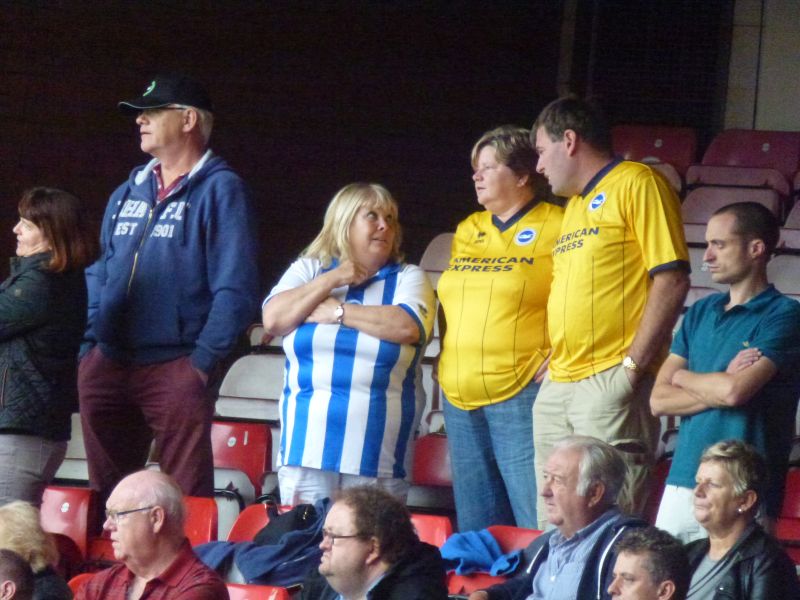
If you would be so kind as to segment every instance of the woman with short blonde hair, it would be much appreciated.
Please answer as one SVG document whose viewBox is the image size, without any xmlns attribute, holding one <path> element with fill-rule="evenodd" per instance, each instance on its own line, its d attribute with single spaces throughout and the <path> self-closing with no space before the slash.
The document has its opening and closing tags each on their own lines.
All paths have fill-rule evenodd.
<svg viewBox="0 0 800 600">
<path fill-rule="evenodd" d="M 56 572 L 53 567 L 58 561 L 58 553 L 52 535 L 44 531 L 40 523 L 40 511 L 28 502 L 14 501 L 0 507 L 0 547 L 14 551 L 29 563 L 35 575 L 35 586 L 33 600 L 70 600 L 72 595 L 65 581 Z"/>
<path fill-rule="evenodd" d="M 692 542 L 687 547 L 692 577 L 687 599 L 692 600 L 744 600 L 780 598 L 800 598 L 800 588 L 794 566 L 778 542 L 757 523 L 757 517 L 767 478 L 766 462 L 754 447 L 740 440 L 731 439 L 719 442 L 707 448 L 701 457 L 693 495 L 695 520 L 708 532 L 708 538 Z"/>
</svg>

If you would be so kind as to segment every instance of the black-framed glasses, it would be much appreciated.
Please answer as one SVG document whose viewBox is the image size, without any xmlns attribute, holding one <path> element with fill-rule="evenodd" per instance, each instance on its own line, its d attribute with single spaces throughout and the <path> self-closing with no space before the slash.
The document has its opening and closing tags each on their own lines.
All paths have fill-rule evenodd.
<svg viewBox="0 0 800 600">
<path fill-rule="evenodd" d="M 118 524 L 121 519 L 127 515 L 138 512 L 152 509 L 155 506 L 148 506 L 144 507 L 120 511 L 110 510 L 105 510 L 105 516 L 107 520 L 111 520 L 113 523 Z"/>
<path fill-rule="evenodd" d="M 335 545 L 335 541 L 338 539 L 363 538 L 364 536 L 361 534 L 341 535 L 335 534 L 326 529 L 323 529 L 322 532 L 323 541 L 330 542 L 331 546 Z"/>
</svg>

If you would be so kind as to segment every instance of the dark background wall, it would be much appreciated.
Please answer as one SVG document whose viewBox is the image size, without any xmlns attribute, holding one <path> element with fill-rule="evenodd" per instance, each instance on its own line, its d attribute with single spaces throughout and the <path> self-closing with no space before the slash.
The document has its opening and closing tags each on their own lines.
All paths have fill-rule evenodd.
<svg viewBox="0 0 800 600">
<path fill-rule="evenodd" d="M 429 240 L 440 231 L 452 229 L 474 206 L 468 157 L 472 142 L 486 129 L 508 121 L 529 126 L 547 95 L 554 95 L 560 5 L 547 1 L 493 7 L 457 4 L 431 8 L 425 3 L 369 4 L 219 2 L 183 4 L 160 2 L 12 4 L 3 5 L 0 111 L 0 191 L 2 198 L 0 249 L 13 252 L 13 226 L 19 193 L 28 186 L 45 183 L 72 189 L 95 206 L 99 215 L 109 194 L 145 156 L 139 152 L 135 125 L 116 111 L 117 101 L 141 93 L 155 70 L 181 69 L 207 82 L 219 113 L 211 146 L 234 166 L 252 186 L 261 217 L 262 271 L 266 287 L 317 233 L 325 206 L 336 190 L 355 179 L 383 182 L 400 200 L 408 257 L 417 261 Z"/>
<path fill-rule="evenodd" d="M 71 189 L 87 200 L 99 218 L 108 195 L 145 156 L 139 152 L 135 124 L 116 111 L 117 101 L 140 94 L 156 70 L 183 70 L 206 82 L 218 108 L 212 147 L 250 182 L 261 218 L 262 286 L 265 291 L 320 228 L 324 206 L 339 187 L 357 179 L 383 182 L 400 201 L 408 258 L 416 262 L 435 233 L 451 229 L 475 207 L 468 156 L 472 144 L 485 130 L 505 122 L 529 126 L 542 106 L 556 95 L 563 7 L 559 1 L 479 2 L 19 2 L 0 2 L 0 256 L 13 253 L 17 199 L 24 188 L 42 183 Z M 636 97 L 634 90 L 663 90 L 653 68 L 636 66 L 649 56 L 621 44 L 630 7 L 652 6 L 661 9 L 637 12 L 637 29 L 667 30 L 670 19 L 688 21 L 698 3 L 662 0 L 614 2 L 611 12 L 592 0 L 567 2 L 577 8 L 572 88 L 580 92 L 593 91 L 616 103 Z M 712 60 L 700 61 L 717 82 L 726 67 L 724 28 L 718 27 L 732 2 L 716 0 L 702 15 L 716 29 L 712 41 L 684 36 L 686 63 L 714 48 Z M 676 101 L 700 102 L 692 95 L 685 97 L 690 83 L 670 88 L 673 99 L 661 98 L 666 110 L 650 107 L 644 120 L 711 126 L 720 86 L 701 93 L 709 109 L 688 119 Z M 638 44 L 660 44 L 665 63 L 678 57 L 670 52 L 682 32 L 676 27 L 671 35 L 638 36 Z M 601 87 L 597 82 L 615 66 L 625 65 L 624 83 Z M 615 116 L 619 121 L 642 112 L 627 108 Z"/>
</svg>

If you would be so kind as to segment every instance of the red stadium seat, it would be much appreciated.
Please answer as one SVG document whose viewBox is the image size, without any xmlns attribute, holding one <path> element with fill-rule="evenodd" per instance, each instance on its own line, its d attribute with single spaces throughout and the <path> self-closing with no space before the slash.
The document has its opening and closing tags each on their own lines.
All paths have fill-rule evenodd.
<svg viewBox="0 0 800 600">
<path fill-rule="evenodd" d="M 452 486 L 452 477 L 449 452 L 446 435 L 438 434 L 428 434 L 417 439 L 415 447 L 413 465 L 413 482 L 417 484 L 437 486 Z"/>
<path fill-rule="evenodd" d="M 255 504 L 246 507 L 239 515 L 228 534 L 227 541 L 236 542 L 253 541 L 256 534 L 270 521 L 264 504 Z"/>
<path fill-rule="evenodd" d="M 211 436 L 214 465 L 215 469 L 228 469 L 244 473 L 247 477 L 254 490 L 255 496 L 247 499 L 251 502 L 262 493 L 261 486 L 261 481 L 264 474 L 271 470 L 272 454 L 272 440 L 269 426 L 264 423 L 221 421 L 213 421 L 211 429 Z M 215 474 L 215 480 L 220 479 Z"/>
<path fill-rule="evenodd" d="M 684 175 L 687 169 L 696 159 L 697 140 L 695 131 L 691 128 L 653 125 L 618 125 L 612 128 L 612 144 L 614 153 L 623 157 L 628 160 L 647 162 L 660 162 L 672 165 L 680 175 Z"/>
<path fill-rule="evenodd" d="M 800 565 L 800 467 L 792 467 L 787 472 L 783 503 L 780 515 L 776 522 L 775 536 L 781 542 L 785 549 L 796 565 Z"/>
<path fill-rule="evenodd" d="M 791 195 L 790 183 L 777 169 L 724 166 L 693 165 L 688 169 L 686 177 L 686 186 L 693 187 L 709 185 L 739 187 L 769 188 L 775 190 L 782 197 L 787 198 Z"/>
<path fill-rule="evenodd" d="M 409 490 L 407 505 L 416 511 L 430 511 L 438 513 L 450 514 L 454 513 L 454 501 L 453 497 L 451 467 L 446 435 L 438 433 L 432 433 L 419 437 L 415 443 L 412 471 L 412 484 Z"/>
<path fill-rule="evenodd" d="M 539 530 L 522 528 L 505 525 L 495 525 L 488 527 L 488 531 L 495 537 L 502 551 L 506 553 L 519 549 L 523 549 L 527 546 L 543 532 Z"/>
<path fill-rule="evenodd" d="M 771 189 L 729 188 L 723 187 L 709 186 L 695 189 L 689 192 L 681 206 L 683 224 L 707 224 L 709 219 L 716 210 L 731 203 L 748 201 L 760 203 L 770 210 L 779 219 L 781 215 L 781 202 L 777 192 Z"/>
<path fill-rule="evenodd" d="M 94 510 L 95 495 L 91 489 L 85 488 L 54 486 L 48 486 L 44 491 L 41 508 L 41 519 L 42 527 L 48 532 L 62 534 L 70 538 L 80 551 L 82 557 L 86 558 L 88 547 L 88 521 Z"/>
<path fill-rule="evenodd" d="M 441 547 L 447 539 L 453 532 L 452 523 L 448 517 L 439 515 L 417 514 L 411 513 L 411 520 L 421 541 L 425 542 L 434 546 Z"/>
<path fill-rule="evenodd" d="M 74 596 L 76 596 L 79 589 L 89 580 L 94 576 L 94 573 L 82 573 L 75 576 L 68 580 L 68 585 Z"/>
<path fill-rule="evenodd" d="M 208 498 L 185 496 L 184 503 L 186 510 L 185 533 L 191 545 L 193 546 L 217 540 L 218 524 L 217 506 L 213 498 Z"/>
<path fill-rule="evenodd" d="M 665 487 L 666 483 L 666 479 L 672 462 L 671 458 L 665 457 L 657 461 L 651 472 L 651 485 L 650 492 L 645 505 L 643 516 L 649 523 L 654 525 Z"/>
<path fill-rule="evenodd" d="M 779 172 L 787 181 L 791 181 L 800 168 L 800 133 L 796 132 L 731 129 L 722 132 L 716 136 L 707 149 L 702 160 L 702 166 L 726 166 L 773 169 Z"/>
<path fill-rule="evenodd" d="M 777 216 L 782 217 L 788 212 L 792 190 L 791 182 L 800 165 L 800 132 L 765 131 L 733 129 L 724 131 L 713 140 L 704 154 L 701 165 L 694 165 L 686 172 L 686 181 L 689 188 L 700 186 L 719 186 L 772 189 L 776 191 L 781 202 L 781 209 Z"/>
<path fill-rule="evenodd" d="M 230 600 L 290 600 L 293 596 L 284 588 L 262 585 L 225 583 L 227 588 Z"/>
<path fill-rule="evenodd" d="M 488 531 L 495 537 L 502 552 L 506 553 L 525 548 L 543 532 L 539 530 L 527 529 L 504 525 L 488 526 Z M 492 576 L 487 573 L 475 573 L 468 575 L 457 575 L 451 572 L 448 576 L 448 592 L 452 595 L 468 595 L 477 590 L 486 588 L 506 580 L 506 577 L 498 576 Z"/>
</svg>

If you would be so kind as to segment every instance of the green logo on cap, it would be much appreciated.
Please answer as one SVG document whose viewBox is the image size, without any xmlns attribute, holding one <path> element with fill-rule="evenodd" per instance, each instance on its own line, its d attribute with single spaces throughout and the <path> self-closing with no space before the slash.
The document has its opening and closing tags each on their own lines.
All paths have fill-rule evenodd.
<svg viewBox="0 0 800 600">
<path fill-rule="evenodd" d="M 156 81 L 154 79 L 150 84 L 149 86 L 143 94 L 143 96 L 147 96 L 149 94 L 155 89 L 156 85 Z"/>
</svg>

